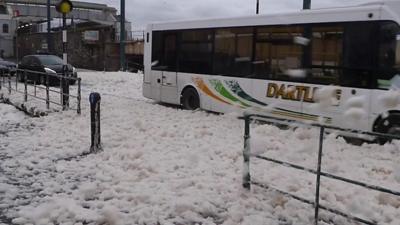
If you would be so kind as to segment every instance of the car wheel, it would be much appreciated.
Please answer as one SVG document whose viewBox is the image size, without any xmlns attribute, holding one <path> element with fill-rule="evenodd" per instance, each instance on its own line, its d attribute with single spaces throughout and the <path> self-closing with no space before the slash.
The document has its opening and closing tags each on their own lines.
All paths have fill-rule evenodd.
<svg viewBox="0 0 400 225">
<path fill-rule="evenodd" d="M 362 144 L 367 142 L 368 141 L 359 138 L 351 137 L 343 136 L 343 137 L 346 142 L 346 143 L 357 146 L 361 146 Z"/>
<path fill-rule="evenodd" d="M 16 73 L 18 81 L 21 82 L 25 82 L 24 74 L 20 72 L 18 72 Z"/>
<path fill-rule="evenodd" d="M 199 108 L 200 106 L 200 101 L 199 96 L 197 92 L 194 88 L 187 88 L 183 93 L 181 99 L 181 104 L 184 109 L 189 110 L 194 110 Z"/>
<path fill-rule="evenodd" d="M 45 76 L 39 76 L 39 84 L 46 85 L 46 81 Z"/>
</svg>

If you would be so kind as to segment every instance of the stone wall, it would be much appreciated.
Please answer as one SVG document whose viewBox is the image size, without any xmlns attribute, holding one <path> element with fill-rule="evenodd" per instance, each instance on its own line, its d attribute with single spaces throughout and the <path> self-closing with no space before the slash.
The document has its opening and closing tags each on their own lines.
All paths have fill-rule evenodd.
<svg viewBox="0 0 400 225">
<path fill-rule="evenodd" d="M 74 66 L 80 68 L 97 70 L 116 71 L 120 69 L 119 56 L 119 44 L 114 42 L 114 30 L 110 27 L 102 27 L 97 29 L 91 28 L 70 29 L 68 32 L 68 62 Z M 18 48 L 18 58 L 21 59 L 24 55 L 35 54 L 40 52 L 44 52 L 44 49 L 47 38 L 47 33 L 26 33 L 24 34 L 19 34 L 15 41 L 16 41 Z M 52 33 L 52 40 L 50 52 L 61 57 L 62 57 L 62 35 L 61 31 Z M 85 41 L 83 38 L 83 34 L 85 30 L 99 30 L 99 41 Z"/>
</svg>

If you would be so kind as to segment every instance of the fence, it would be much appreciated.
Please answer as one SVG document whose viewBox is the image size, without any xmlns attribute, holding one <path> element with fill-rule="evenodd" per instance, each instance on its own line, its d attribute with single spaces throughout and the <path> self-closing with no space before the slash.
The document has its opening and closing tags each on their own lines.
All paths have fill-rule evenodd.
<svg viewBox="0 0 400 225">
<path fill-rule="evenodd" d="M 400 137 L 393 135 L 358 131 L 354 130 L 349 130 L 336 127 L 317 124 L 305 124 L 295 121 L 279 119 L 267 116 L 253 114 L 244 116 L 245 123 L 244 140 L 244 146 L 243 155 L 244 159 L 243 180 L 243 187 L 247 189 L 251 189 L 251 185 L 255 185 L 262 188 L 275 191 L 279 193 L 307 204 L 313 205 L 315 210 L 314 217 L 315 225 L 317 225 L 319 220 L 319 209 L 325 210 L 329 212 L 346 218 L 351 220 L 370 225 L 377 225 L 376 222 L 360 218 L 335 209 L 324 206 L 319 203 L 320 197 L 320 182 L 321 176 L 358 186 L 371 190 L 391 194 L 396 196 L 400 196 L 400 192 L 382 187 L 365 183 L 358 181 L 349 179 L 324 172 L 321 171 L 322 158 L 323 154 L 323 150 L 324 134 L 328 131 L 330 132 L 335 131 L 341 133 L 353 134 L 371 136 L 369 137 L 383 138 L 386 140 L 400 139 Z M 306 168 L 302 166 L 251 153 L 250 144 L 250 124 L 252 121 L 256 121 L 269 123 L 277 125 L 290 125 L 310 127 L 315 127 L 320 129 L 319 136 L 318 161 L 317 170 Z M 262 183 L 251 180 L 250 167 L 250 158 L 253 157 L 283 166 L 307 172 L 316 175 L 316 192 L 314 201 L 274 188 Z"/>
<path fill-rule="evenodd" d="M 41 72 L 29 70 L 24 70 L 18 69 L 15 74 L 17 75 L 14 78 L 9 72 L 7 73 L 2 72 L 0 82 L 0 90 L 3 88 L 7 89 L 9 94 L 13 92 L 22 94 L 24 98 L 24 102 L 27 102 L 29 97 L 40 100 L 45 101 L 46 105 L 46 109 L 50 110 L 50 104 L 52 104 L 63 107 L 63 109 L 72 109 L 76 110 L 79 115 L 81 112 L 81 78 L 75 78 L 71 76 L 62 76 L 62 74 L 51 73 Z M 69 94 L 69 84 L 67 91 L 63 90 L 63 85 L 65 82 L 72 83 L 77 83 L 77 94 L 73 95 Z M 77 102 L 76 108 L 70 108 L 69 103 L 69 98 L 75 98 Z M 53 100 L 50 93 L 54 93 L 60 96 L 60 102 Z M 39 90 L 45 91 L 45 97 L 39 97 L 37 93 L 38 89 Z M 49 87 L 54 84 L 59 84 L 59 89 Z M 33 88 L 32 92 L 27 91 L 29 86 Z M 18 85 L 23 85 L 23 90 L 22 92 Z"/>
<path fill-rule="evenodd" d="M 135 31 L 128 31 L 126 32 L 125 41 L 143 41 L 145 38 L 145 32 L 142 30 L 139 30 Z M 115 35 L 115 41 L 118 42 L 120 41 L 120 34 L 118 31 Z"/>
</svg>

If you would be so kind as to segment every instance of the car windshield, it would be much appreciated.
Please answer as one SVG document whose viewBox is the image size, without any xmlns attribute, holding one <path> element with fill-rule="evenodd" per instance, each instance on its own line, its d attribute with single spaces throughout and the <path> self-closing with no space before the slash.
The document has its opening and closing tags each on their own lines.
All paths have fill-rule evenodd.
<svg viewBox="0 0 400 225">
<path fill-rule="evenodd" d="M 62 59 L 56 56 L 50 55 L 43 55 L 41 56 L 37 56 L 37 57 L 43 65 L 62 65 L 63 63 Z"/>
</svg>

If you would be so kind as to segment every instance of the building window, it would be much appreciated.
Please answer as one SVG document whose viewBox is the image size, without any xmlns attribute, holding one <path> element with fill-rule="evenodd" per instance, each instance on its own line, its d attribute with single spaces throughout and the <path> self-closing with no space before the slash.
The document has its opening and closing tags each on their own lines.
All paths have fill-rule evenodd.
<svg viewBox="0 0 400 225">
<path fill-rule="evenodd" d="M 9 25 L 7 24 L 3 24 L 2 31 L 4 33 L 9 33 Z"/>
<path fill-rule="evenodd" d="M 7 14 L 7 10 L 6 6 L 2 5 L 0 5 L 0 14 Z"/>
</svg>

